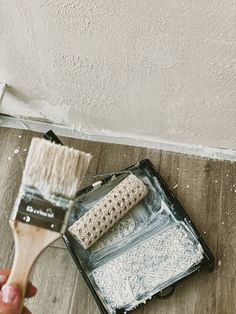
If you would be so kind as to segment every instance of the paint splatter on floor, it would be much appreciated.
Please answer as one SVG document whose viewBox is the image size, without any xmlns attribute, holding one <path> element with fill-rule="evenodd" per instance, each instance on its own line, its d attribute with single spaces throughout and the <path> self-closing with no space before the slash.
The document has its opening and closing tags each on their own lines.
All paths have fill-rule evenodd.
<svg viewBox="0 0 236 314">
<path fill-rule="evenodd" d="M 14 150 L 14 154 L 18 154 L 19 152 L 19 148 L 18 148 Z"/>
</svg>

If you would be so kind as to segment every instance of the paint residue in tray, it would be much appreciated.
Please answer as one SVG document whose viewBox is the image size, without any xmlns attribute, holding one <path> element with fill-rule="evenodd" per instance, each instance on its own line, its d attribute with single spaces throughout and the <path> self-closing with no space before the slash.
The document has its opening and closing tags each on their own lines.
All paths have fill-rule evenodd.
<svg viewBox="0 0 236 314">
<path fill-rule="evenodd" d="M 196 235 L 187 221 L 175 214 L 175 210 L 167 198 L 157 178 L 148 171 L 136 169 L 133 173 L 139 177 L 148 187 L 149 191 L 145 199 L 138 204 L 92 247 L 85 251 L 78 243 L 76 253 L 79 258 L 87 275 L 97 294 L 109 313 L 115 313 L 119 309 L 129 311 L 139 304 L 144 302 L 163 289 L 170 286 L 181 279 L 196 271 L 204 256 L 203 249 Z M 78 201 L 78 209 L 75 210 L 70 223 L 71 224 L 93 207 L 96 203 L 122 180 L 123 175 L 114 180 L 110 181 L 100 187 L 81 196 Z"/>
<path fill-rule="evenodd" d="M 143 302 L 162 289 L 169 285 L 171 280 L 186 276 L 186 272 L 190 271 L 191 267 L 203 258 L 203 252 L 201 246 L 193 241 L 186 229 L 181 224 L 174 225 L 167 230 L 160 234 L 156 234 L 128 250 L 122 254 L 94 270 L 92 275 L 98 287 L 106 301 L 113 310 L 125 307 L 128 310 Z"/>
</svg>

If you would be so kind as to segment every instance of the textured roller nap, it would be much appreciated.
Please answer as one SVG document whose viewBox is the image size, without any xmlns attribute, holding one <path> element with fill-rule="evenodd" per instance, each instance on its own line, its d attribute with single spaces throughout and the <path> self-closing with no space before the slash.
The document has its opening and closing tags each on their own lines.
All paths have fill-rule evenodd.
<svg viewBox="0 0 236 314">
<path fill-rule="evenodd" d="M 83 246 L 84 248 L 88 248 L 91 246 L 106 232 L 134 206 L 142 199 L 146 196 L 147 192 L 147 188 L 142 181 L 135 176 L 136 175 L 131 174 L 119 184 L 100 201 L 91 209 L 83 216 L 70 227 L 69 230 L 74 236 Z"/>
</svg>

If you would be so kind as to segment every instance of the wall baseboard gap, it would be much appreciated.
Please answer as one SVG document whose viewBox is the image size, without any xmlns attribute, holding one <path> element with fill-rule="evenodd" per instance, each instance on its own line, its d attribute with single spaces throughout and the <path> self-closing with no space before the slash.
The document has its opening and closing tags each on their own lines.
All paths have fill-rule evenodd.
<svg viewBox="0 0 236 314">
<path fill-rule="evenodd" d="M 192 145 L 188 144 L 164 141 L 160 139 L 153 138 L 151 139 L 142 137 L 138 138 L 134 136 L 127 136 L 120 134 L 107 133 L 103 132 L 99 132 L 96 134 L 90 134 L 80 130 L 66 126 L 45 122 L 17 118 L 0 115 L 0 127 L 4 127 L 20 129 L 27 129 L 31 131 L 46 133 L 47 131 L 51 129 L 59 136 L 63 136 L 87 140 L 111 143 L 134 146 L 143 147 L 172 152 L 191 155 L 208 158 L 222 160 L 236 161 L 236 150 L 232 149 L 217 148 L 199 145 Z"/>
</svg>

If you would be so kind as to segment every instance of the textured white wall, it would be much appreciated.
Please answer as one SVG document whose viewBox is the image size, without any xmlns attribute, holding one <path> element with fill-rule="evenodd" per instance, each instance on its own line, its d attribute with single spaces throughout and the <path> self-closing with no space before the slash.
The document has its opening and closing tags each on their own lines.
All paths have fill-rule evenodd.
<svg viewBox="0 0 236 314">
<path fill-rule="evenodd" d="M 235 76 L 236 64 L 235 52 L 236 8 L 235 0 L 104 0 L 36 0 L 12 1 L 2 0 L 0 22 L 0 80 L 8 82 L 11 86 L 10 93 L 23 103 L 5 102 L 0 108 L 0 112 L 24 116 L 47 118 L 55 122 L 70 125 L 89 133 L 109 133 L 124 136 L 143 137 L 168 141 L 228 148 L 236 148 L 236 101 L 235 94 L 236 80 Z"/>
</svg>

